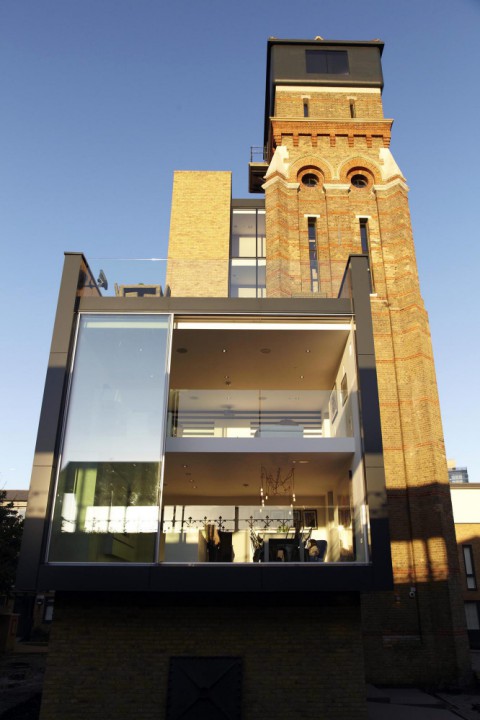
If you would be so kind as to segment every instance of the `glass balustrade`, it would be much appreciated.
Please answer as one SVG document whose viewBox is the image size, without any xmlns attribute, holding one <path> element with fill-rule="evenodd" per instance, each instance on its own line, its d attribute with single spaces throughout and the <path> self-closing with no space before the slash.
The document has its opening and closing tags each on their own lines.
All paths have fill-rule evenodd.
<svg viewBox="0 0 480 720">
<path fill-rule="evenodd" d="M 283 438 L 287 439 L 345 437 L 353 437 L 353 426 L 349 402 L 342 409 L 342 422 L 335 422 L 334 430 L 330 421 L 331 405 L 331 391 L 300 390 L 219 390 L 175 389 L 170 391 L 169 401 L 168 430 L 169 437 L 184 438 L 237 438 L 250 439 Z"/>
<path fill-rule="evenodd" d="M 162 533 L 160 543 L 160 561 L 173 563 L 196 562 L 260 563 L 267 562 L 298 562 L 302 563 L 327 562 L 355 562 L 355 544 L 354 513 L 349 504 L 325 505 L 320 498 L 318 504 L 310 508 L 270 504 L 265 506 L 257 505 L 216 506 L 194 505 L 165 505 L 163 512 Z M 361 538 L 357 532 L 357 547 L 361 542 Z M 339 497 L 341 503 L 349 498 Z"/>
<path fill-rule="evenodd" d="M 80 289 L 82 295 L 95 295 L 105 297 L 151 298 L 171 295 L 175 297 L 184 296 L 218 296 L 218 292 L 210 295 L 208 283 L 193 284 L 187 293 L 183 279 L 187 277 L 207 277 L 213 273 L 217 279 L 224 279 L 225 297 L 260 298 L 278 296 L 277 275 L 284 272 L 275 260 L 269 263 L 263 254 L 265 250 L 260 250 L 258 257 L 245 257 L 241 255 L 224 261 L 176 259 L 170 262 L 165 258 L 89 258 L 88 264 L 91 272 L 85 274 L 83 285 Z M 312 284 L 311 275 L 311 262 L 308 255 L 299 264 L 289 292 L 286 287 L 282 287 L 282 296 L 301 297 L 329 297 L 319 280 Z M 268 289 L 270 281 L 276 289 L 270 294 Z M 329 296 L 336 297 L 336 292 Z"/>
</svg>

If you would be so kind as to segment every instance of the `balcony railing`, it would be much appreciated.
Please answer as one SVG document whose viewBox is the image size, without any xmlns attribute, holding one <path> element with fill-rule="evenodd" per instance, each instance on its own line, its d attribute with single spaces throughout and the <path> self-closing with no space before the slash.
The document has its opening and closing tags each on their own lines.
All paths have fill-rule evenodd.
<svg viewBox="0 0 480 720">
<path fill-rule="evenodd" d="M 296 277 L 284 277 L 281 290 L 276 279 L 282 268 L 270 270 L 268 263 L 265 270 L 265 259 L 257 260 L 250 258 L 235 258 L 233 266 L 230 260 L 193 260 L 157 258 L 90 258 L 88 262 L 90 273 L 85 273 L 81 287 L 82 294 L 106 297 L 149 298 L 168 296 L 181 297 L 230 297 L 247 298 L 280 297 L 337 297 L 337 293 L 330 294 L 316 281 L 312 281 L 309 261 L 299 265 Z M 193 283 L 192 278 L 209 278 L 209 282 Z M 274 288 L 269 294 L 269 281 Z M 286 288 L 285 282 L 289 282 L 290 290 Z"/>
<path fill-rule="evenodd" d="M 267 162 L 267 148 L 264 146 L 250 146 L 250 162 L 256 162 L 258 163 Z"/>
<path fill-rule="evenodd" d="M 292 562 L 355 562 L 353 513 L 350 505 L 334 506 L 320 506 L 314 509 L 304 510 L 294 507 L 266 507 L 262 509 L 250 506 L 223 507 L 173 506 L 166 505 L 164 510 L 160 551 L 160 560 L 164 562 L 231 562 L 235 563 Z"/>
<path fill-rule="evenodd" d="M 136 297 L 157 297 L 170 294 L 167 284 L 167 258 L 89 258 L 88 262 L 94 280 L 86 278 L 84 288 L 91 290 L 97 290 L 101 296 Z"/>
<path fill-rule="evenodd" d="M 169 405 L 169 436 L 180 438 L 237 438 L 250 439 L 283 438 L 288 439 L 307 438 L 314 439 L 330 437 L 349 437 L 353 432 L 351 423 L 343 423 L 332 433 L 329 417 L 329 409 L 330 391 L 268 390 L 215 390 L 175 389 L 170 392 Z"/>
</svg>

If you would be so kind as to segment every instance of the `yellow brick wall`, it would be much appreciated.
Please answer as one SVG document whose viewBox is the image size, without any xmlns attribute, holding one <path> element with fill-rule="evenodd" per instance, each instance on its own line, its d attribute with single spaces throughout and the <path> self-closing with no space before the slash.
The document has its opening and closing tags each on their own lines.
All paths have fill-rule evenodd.
<svg viewBox="0 0 480 720">
<path fill-rule="evenodd" d="M 285 90 L 277 89 L 275 99 L 275 117 L 304 118 L 303 100 L 307 100 L 309 108 L 309 118 L 351 119 L 350 102 L 354 102 L 356 119 L 383 119 L 383 111 L 380 91 L 372 92 L 363 92 L 359 89 L 351 88 L 345 91 L 319 91 L 315 88 L 306 87 L 301 90 Z"/>
<path fill-rule="evenodd" d="M 167 271 L 167 282 L 174 296 L 217 297 L 228 297 L 229 259 L 231 204 L 231 172 L 210 172 L 178 171 L 174 173 Z"/>
</svg>

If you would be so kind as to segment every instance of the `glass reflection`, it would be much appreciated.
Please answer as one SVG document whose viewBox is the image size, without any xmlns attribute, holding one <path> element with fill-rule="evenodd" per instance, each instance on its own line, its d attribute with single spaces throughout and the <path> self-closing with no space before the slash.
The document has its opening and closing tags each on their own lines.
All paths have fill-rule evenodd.
<svg viewBox="0 0 480 720">
<path fill-rule="evenodd" d="M 159 488 L 164 430 L 165 377 L 169 318 L 165 316 L 86 315 L 81 317 L 66 426 L 62 458 L 55 503 L 49 554 L 50 562 L 154 562 L 159 512 Z"/>
<path fill-rule="evenodd" d="M 255 563 L 274 562 L 352 562 L 356 561 L 354 519 L 349 497 L 339 495 L 334 500 L 333 493 L 329 493 L 330 497 L 318 497 L 314 507 L 271 505 L 263 508 L 258 505 L 213 506 L 199 505 L 168 505 L 164 506 L 160 554 L 160 560 L 164 562 L 186 563 L 199 562 Z"/>
</svg>

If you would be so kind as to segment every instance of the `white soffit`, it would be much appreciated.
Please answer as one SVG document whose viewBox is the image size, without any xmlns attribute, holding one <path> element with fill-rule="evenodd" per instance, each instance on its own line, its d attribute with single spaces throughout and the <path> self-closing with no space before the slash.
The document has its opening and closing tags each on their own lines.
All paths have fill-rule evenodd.
<svg viewBox="0 0 480 720">
<path fill-rule="evenodd" d="M 362 94 L 380 94 L 381 92 L 379 88 L 363 88 L 339 86 L 321 86 L 317 87 L 308 85 L 309 86 L 291 85 L 276 85 L 276 93 L 282 92 L 295 93 L 307 93 L 311 94 L 326 93 L 345 93 L 353 97 Z"/>
<path fill-rule="evenodd" d="M 200 322 L 182 321 L 180 320 L 175 323 L 175 329 L 199 329 L 222 330 L 318 330 L 338 330 L 349 331 L 352 327 L 351 323 L 295 323 L 281 322 L 273 323 L 251 322 Z"/>
</svg>

